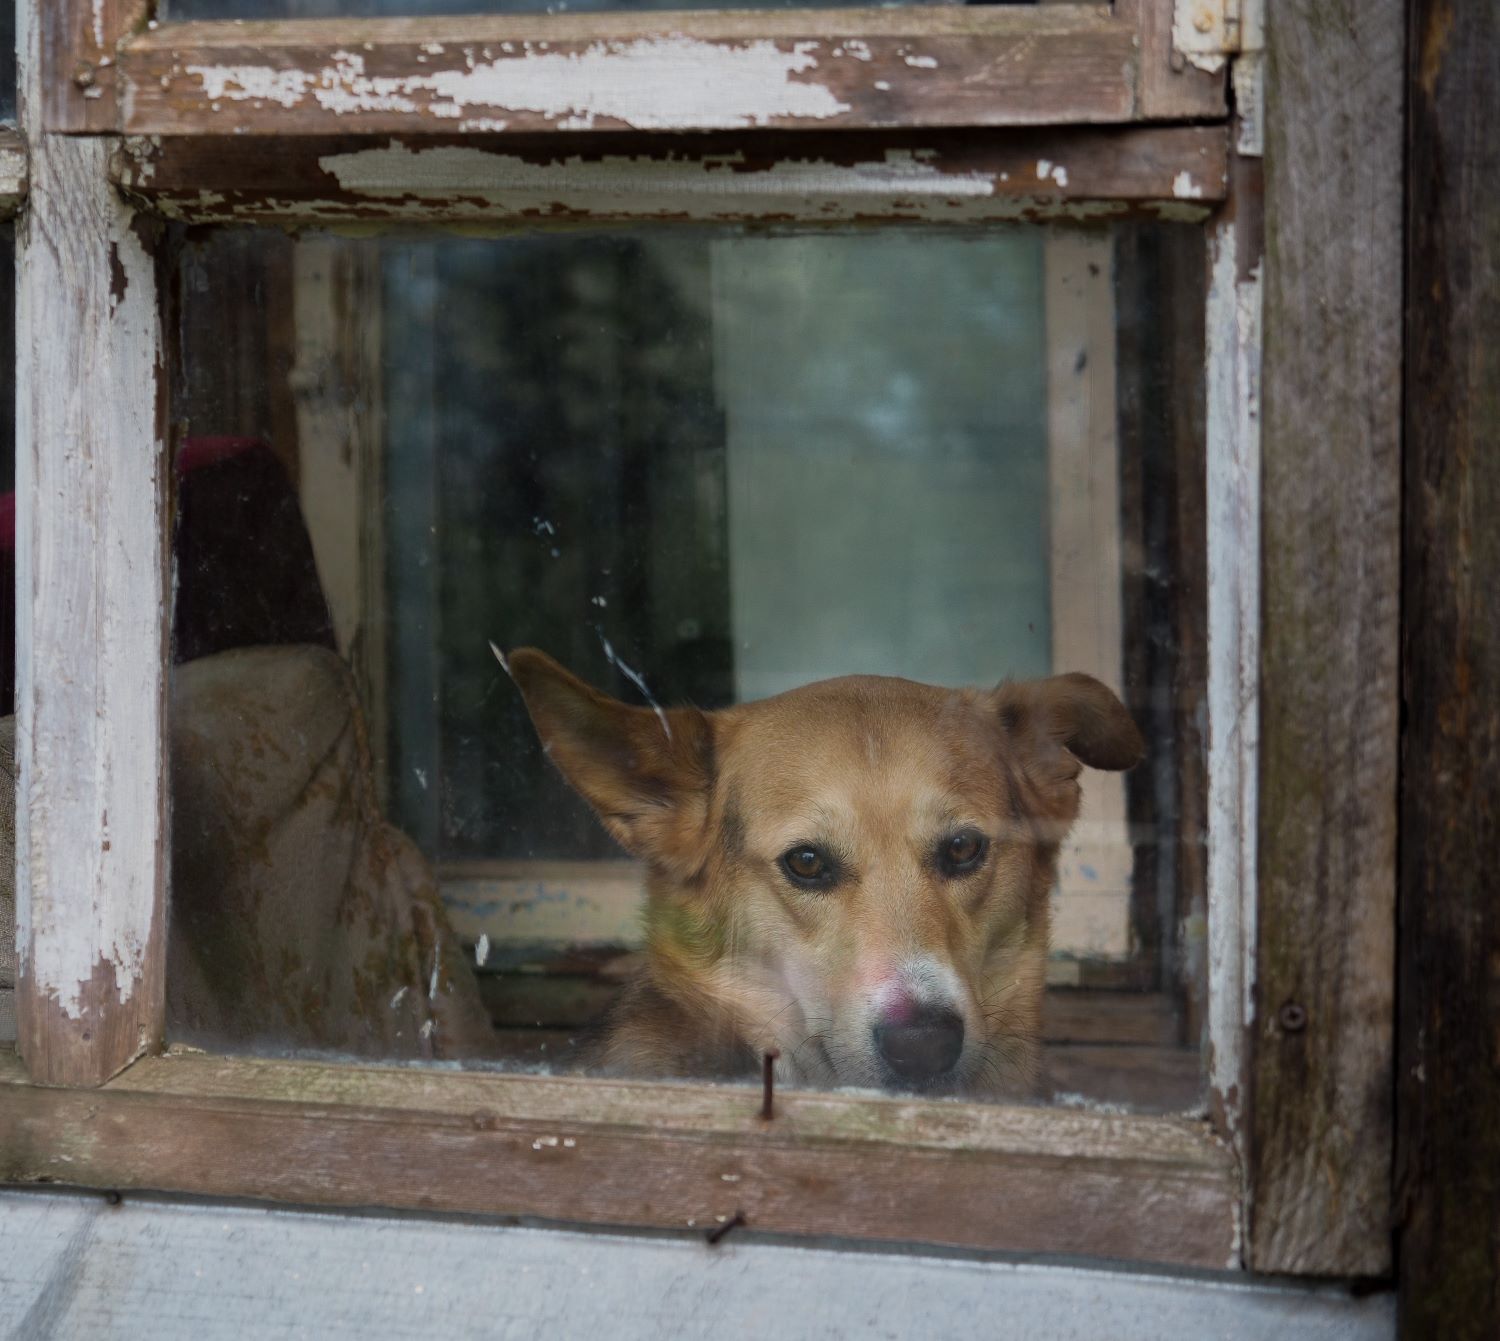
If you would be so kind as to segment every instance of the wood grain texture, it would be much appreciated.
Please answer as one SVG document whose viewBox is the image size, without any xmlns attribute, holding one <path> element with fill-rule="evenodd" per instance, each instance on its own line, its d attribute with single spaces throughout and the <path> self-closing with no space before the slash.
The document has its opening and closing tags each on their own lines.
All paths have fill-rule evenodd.
<svg viewBox="0 0 1500 1341">
<path fill-rule="evenodd" d="M 648 130 L 804 129 L 1127 122 L 1139 118 L 1137 25 L 1096 4 L 1034 6 L 920 7 L 857 10 L 719 11 L 650 16 L 622 13 L 166 24 L 132 39 L 118 56 L 119 129 L 134 134 L 213 134 L 228 121 L 242 135 Z"/>
<path fill-rule="evenodd" d="M 41 117 L 36 125 L 58 132 L 97 132 L 110 130 L 118 120 L 115 54 L 121 39 L 144 26 L 155 5 L 155 0 L 18 0 L 20 8 L 32 8 L 37 17 L 42 76 Z"/>
<path fill-rule="evenodd" d="M 47 1084 L 97 1085 L 160 1039 L 163 1014 L 163 911 L 165 884 L 164 703 L 166 560 L 158 325 L 153 257 L 107 176 L 109 146 L 103 141 L 36 133 L 44 68 L 36 9 L 21 6 L 22 121 L 33 132 L 29 205 L 17 230 L 17 765 L 18 1045 L 34 1079 Z"/>
<path fill-rule="evenodd" d="M 438 136 L 407 141 L 392 137 L 127 139 L 115 160 L 115 178 L 130 194 L 171 218 L 197 223 L 262 222 L 290 226 L 359 221 L 484 223 L 699 219 L 728 222 L 758 219 L 831 224 L 879 220 L 953 222 L 1141 215 L 1199 219 L 1226 193 L 1227 132 L 1215 127 L 1091 128 L 973 132 L 816 133 L 685 136 Z"/>
<path fill-rule="evenodd" d="M 1139 25 L 1141 54 L 1138 81 L 1138 98 L 1142 116 L 1154 120 L 1225 117 L 1227 110 L 1228 61 L 1218 70 L 1203 70 L 1184 60 L 1173 49 L 1173 0 L 1116 0 L 1116 12 Z"/>
<path fill-rule="evenodd" d="M 783 1093 L 773 1122 L 761 1121 L 756 1088 L 664 1085 L 184 1056 L 143 1060 L 101 1091 L 50 1090 L 27 1085 L 15 1061 L 0 1051 L 0 1182 L 59 1181 L 97 1187 L 142 1188 L 337 1206 L 373 1205 L 677 1228 L 707 1225 L 740 1209 L 762 1231 L 1224 1267 L 1233 1251 L 1237 1175 L 1232 1157 L 1203 1123 L 1188 1120 L 812 1093 Z"/>
<path fill-rule="evenodd" d="M 1263 398 L 1263 603 L 1260 701 L 1259 892 L 1252 1100 L 1250 1265 L 1269 1272 L 1379 1276 L 1390 1269 L 1400 458 L 1403 5 L 1397 0 L 1370 0 L 1355 7 L 1290 2 L 1276 7 L 1267 25 L 1265 335 Z"/>
<path fill-rule="evenodd" d="M 1500 118 L 1500 18 L 1494 6 L 1423 0 L 1412 7 L 1409 98 L 1408 272 L 1403 640 L 1403 741 L 1398 1069 L 1399 1318 L 1402 1337 L 1463 1341 L 1500 1336 L 1500 908 L 1494 870 L 1500 839 L 1500 555 L 1500 238 L 1500 143 L 1492 129 Z"/>
</svg>

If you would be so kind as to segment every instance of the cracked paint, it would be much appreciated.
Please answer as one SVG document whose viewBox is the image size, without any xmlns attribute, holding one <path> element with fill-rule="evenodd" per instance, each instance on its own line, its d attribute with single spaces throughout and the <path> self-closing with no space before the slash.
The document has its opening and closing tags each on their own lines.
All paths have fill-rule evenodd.
<svg viewBox="0 0 1500 1341">
<path fill-rule="evenodd" d="M 564 129 L 585 129 L 602 120 L 645 130 L 691 125 L 707 129 L 736 129 L 768 125 L 779 119 L 816 120 L 838 117 L 851 109 L 823 84 L 795 78 L 818 69 L 817 41 L 796 42 L 787 47 L 761 39 L 730 46 L 679 36 L 597 43 L 575 52 L 547 51 L 545 43 L 521 43 L 522 51 L 480 61 L 467 54 L 463 67 L 390 77 L 369 74 L 363 56 L 346 50 L 333 53 L 330 64 L 314 71 L 241 64 L 187 66 L 208 100 L 227 103 L 272 102 L 289 109 L 310 101 L 338 115 L 426 112 L 445 119 L 461 120 L 474 113 L 527 111 L 556 121 Z M 869 59 L 855 50 L 847 43 L 844 50 L 857 59 Z"/>
</svg>

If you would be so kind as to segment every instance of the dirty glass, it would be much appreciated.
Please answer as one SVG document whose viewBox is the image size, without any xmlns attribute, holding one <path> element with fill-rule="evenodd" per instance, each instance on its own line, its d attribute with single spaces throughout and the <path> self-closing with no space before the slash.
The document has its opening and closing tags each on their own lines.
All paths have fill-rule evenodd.
<svg viewBox="0 0 1500 1341">
<path fill-rule="evenodd" d="M 772 1047 L 785 1080 L 1182 1111 L 1199 1104 L 1203 1000 L 1203 579 L 1201 233 L 1181 224 L 779 232 L 702 226 L 596 228 L 491 237 L 348 238 L 249 230 L 183 233 L 175 250 L 173 844 L 169 993 L 173 1037 L 201 1046 L 650 1075 L 749 1076 Z"/>
<path fill-rule="evenodd" d="M 0 9 L 0 122 L 14 124 L 17 114 L 17 75 L 15 5 L 2 5 Z"/>
</svg>

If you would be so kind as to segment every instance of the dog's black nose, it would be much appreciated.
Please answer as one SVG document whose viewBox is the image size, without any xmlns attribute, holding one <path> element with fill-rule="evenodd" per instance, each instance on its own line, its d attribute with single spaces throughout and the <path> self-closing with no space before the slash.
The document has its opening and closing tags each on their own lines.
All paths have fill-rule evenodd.
<svg viewBox="0 0 1500 1341">
<path fill-rule="evenodd" d="M 961 1056 L 964 1039 L 964 1021 L 958 1013 L 946 1007 L 921 1007 L 899 1023 L 876 1025 L 874 1035 L 877 1050 L 895 1075 L 904 1080 L 919 1082 L 935 1079 L 951 1070 Z"/>
</svg>

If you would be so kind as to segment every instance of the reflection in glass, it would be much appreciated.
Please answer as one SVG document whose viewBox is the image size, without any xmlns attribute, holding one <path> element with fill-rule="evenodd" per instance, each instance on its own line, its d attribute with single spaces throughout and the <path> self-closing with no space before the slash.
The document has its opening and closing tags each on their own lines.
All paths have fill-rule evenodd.
<svg viewBox="0 0 1500 1341">
<path fill-rule="evenodd" d="M 14 123 L 17 113 L 17 75 L 15 5 L 0 5 L 0 122 Z"/>
<path fill-rule="evenodd" d="M 650 1015 L 672 953 L 706 956 L 735 1000 L 732 1047 L 687 1050 L 657 1070 L 732 1072 L 774 1043 L 790 1080 L 958 1092 L 1032 1092 L 1016 1036 L 1040 1043 L 1035 1093 L 1172 1109 L 1198 1102 L 1202 924 L 1201 239 L 1191 228 L 1133 224 L 1095 233 L 1036 228 L 765 234 L 726 228 L 622 229 L 503 238 L 355 241 L 242 231 L 185 239 L 179 262 L 178 479 L 172 1004 L 176 1036 L 214 1045 L 575 1065 L 624 1055 L 588 1026 Z M 1020 699 L 816 700 L 785 758 L 767 698 L 849 672 L 985 687 L 1079 670 L 1113 688 L 1146 739 L 1146 762 L 1121 774 L 1131 748 L 1103 706 L 1029 692 Z M 633 810 L 675 815 L 696 718 L 670 738 L 650 704 L 730 710 L 697 768 L 709 779 L 741 779 L 732 824 L 713 785 L 709 827 L 736 850 L 662 849 L 631 828 Z M 836 776 L 890 781 L 853 809 L 910 816 L 921 789 L 948 797 L 883 858 L 792 782 L 798 758 L 829 755 L 828 731 L 869 745 Z M 1070 765 L 1084 758 L 1083 811 L 1057 856 L 1056 881 L 1027 870 L 1021 838 L 1058 822 L 1026 780 Z M 638 711 L 618 732 L 560 679 L 508 679 L 492 648 L 540 647 L 571 673 Z M 765 910 L 704 919 L 690 891 L 713 862 L 745 865 L 743 908 Z M 996 969 L 974 966 L 1002 940 L 1031 947 L 1002 1008 Z M 643 961 L 642 862 L 685 868 L 658 894 Z M 1039 914 L 1020 916 L 1016 891 L 1036 878 Z M 1005 764 L 975 747 L 993 725 Z M 993 884 L 1012 913 L 979 912 Z"/>
</svg>

